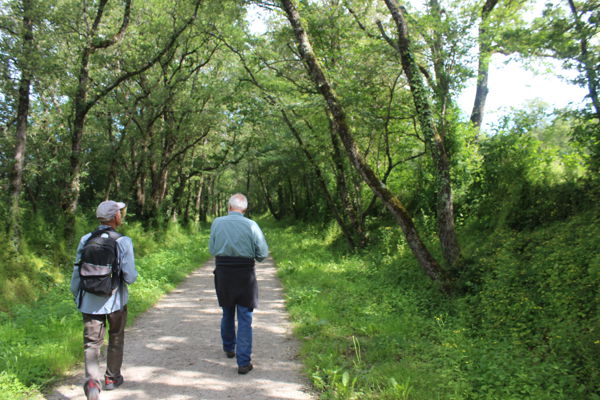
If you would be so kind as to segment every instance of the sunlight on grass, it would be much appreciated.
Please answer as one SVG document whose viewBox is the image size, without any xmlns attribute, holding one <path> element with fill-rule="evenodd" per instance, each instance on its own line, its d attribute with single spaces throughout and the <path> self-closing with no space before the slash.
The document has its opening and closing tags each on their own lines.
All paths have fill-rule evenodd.
<svg viewBox="0 0 600 400">
<path fill-rule="evenodd" d="M 513 232 L 497 232 L 504 237 L 487 241 L 483 247 L 476 231 L 467 243 L 478 248 L 467 250 L 481 266 L 487 266 L 489 284 L 475 294 L 451 299 L 444 297 L 420 270 L 409 251 L 404 248 L 396 230 L 384 228 L 378 232 L 378 241 L 363 252 L 351 253 L 334 236 L 331 229 L 300 225 L 294 229 L 269 223 L 265 229 L 269 234 L 271 250 L 285 289 L 286 305 L 301 343 L 301 353 L 307 373 L 322 399 L 444 399 L 558 399 L 567 400 L 588 398 L 584 391 L 592 389 L 577 382 L 575 376 L 589 376 L 590 382 L 594 380 L 593 360 L 584 357 L 576 361 L 585 369 L 579 373 L 572 369 L 570 357 L 558 351 L 583 352 L 584 346 L 593 346 L 579 337 L 583 334 L 555 322 L 553 314 L 544 316 L 544 309 L 538 306 L 540 296 L 556 310 L 569 310 L 578 297 L 565 295 L 598 280 L 598 257 L 594 257 L 592 233 L 574 217 L 572 226 L 551 226 L 536 233 L 525 233 L 519 237 Z M 535 324 L 542 325 L 551 322 L 547 329 L 578 341 L 578 348 L 558 336 L 547 335 L 552 347 L 531 332 Z M 516 258 L 513 247 L 522 246 L 521 242 L 527 243 L 530 259 Z M 589 303 L 577 305 L 582 315 L 563 316 L 570 319 L 584 318 L 593 300 L 590 296 Z M 540 290 L 525 281 L 527 274 L 538 277 L 532 282 L 546 282 Z M 545 295 L 543 287 L 552 287 L 552 291 Z M 564 234 L 569 234 L 569 240 L 559 238 Z M 582 271 L 582 260 L 588 274 Z M 573 246 L 578 236 L 580 245 Z M 505 243 L 500 248 L 493 243 Z M 565 293 L 555 297 L 550 293 Z"/>
</svg>

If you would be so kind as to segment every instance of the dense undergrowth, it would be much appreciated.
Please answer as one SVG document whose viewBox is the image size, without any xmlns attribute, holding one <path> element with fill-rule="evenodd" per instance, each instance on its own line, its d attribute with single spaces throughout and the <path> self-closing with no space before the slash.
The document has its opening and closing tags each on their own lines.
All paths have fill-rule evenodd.
<svg viewBox="0 0 600 400">
<path fill-rule="evenodd" d="M 451 299 L 443 297 L 420 270 L 404 243 L 398 228 L 381 227 L 374 232 L 373 245 L 360 254 L 349 255 L 340 246 L 335 229 L 315 226 L 272 224 L 265 227 L 286 291 L 287 305 L 302 343 L 302 353 L 309 376 L 323 399 L 546 399 L 583 400 L 600 399 L 600 298 L 600 216 L 597 210 L 591 210 L 565 220 L 544 225 L 534 230 L 518 231 L 505 228 L 491 231 L 464 228 L 461 237 L 467 259 L 464 274 L 466 293 Z"/>
<path fill-rule="evenodd" d="M 600 318 L 598 310 L 600 285 L 600 211 L 595 207 L 577 215 L 524 230 L 476 225 L 463 227 L 460 237 L 465 256 L 464 293 L 447 299 L 419 268 L 396 226 L 372 227 L 370 247 L 360 252 L 348 252 L 336 227 L 285 222 L 261 221 L 286 290 L 286 302 L 302 345 L 301 355 L 313 384 L 323 399 L 424 399 L 538 399 L 577 400 L 600 399 Z M 81 321 L 68 290 L 73 249 L 60 241 L 52 242 L 52 235 L 41 228 L 20 256 L 2 264 L 6 288 L 0 320 L 0 399 L 33 399 L 81 359 Z M 122 230 L 134 240 L 140 278 L 131 289 L 130 322 L 206 258 L 206 228 L 199 233 L 172 226 L 161 232 L 150 233 L 133 223 Z M 78 223 L 78 235 L 94 227 L 93 223 Z M 10 284 L 11 275 L 19 278 L 22 286 Z M 18 266 L 28 274 L 13 274 Z M 24 296 L 17 303 L 14 296 Z"/>
<path fill-rule="evenodd" d="M 75 248 L 52 238 L 51 228 L 45 228 L 46 235 L 33 236 L 28 248 L 18 256 L 7 257 L 1 266 L 4 274 L 0 321 L 0 399 L 12 400 L 41 398 L 41 392 L 76 363 L 82 360 L 82 328 L 81 317 L 74 304 L 69 285 Z M 162 294 L 170 290 L 190 272 L 208 258 L 206 229 L 199 232 L 188 231 L 174 225 L 161 232 L 148 232 L 136 223 L 122 227 L 121 231 L 133 239 L 139 278 L 130 288 L 129 323 L 139 314 L 154 304 Z M 79 235 L 94 227 L 93 222 L 80 222 L 77 229 Z M 27 270 L 27 274 L 10 274 L 13 268 Z"/>
</svg>

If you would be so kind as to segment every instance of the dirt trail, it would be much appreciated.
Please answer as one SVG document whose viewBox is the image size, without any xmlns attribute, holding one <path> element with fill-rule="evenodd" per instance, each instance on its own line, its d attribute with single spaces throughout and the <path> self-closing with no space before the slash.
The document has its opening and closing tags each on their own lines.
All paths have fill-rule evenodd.
<svg viewBox="0 0 600 400">
<path fill-rule="evenodd" d="M 301 399 L 316 399 L 301 371 L 301 363 L 296 359 L 297 344 L 291 335 L 291 328 L 284 305 L 282 288 L 276 276 L 273 260 L 269 258 L 256 266 L 259 289 L 259 308 L 254 311 L 254 331 L 253 362 L 255 369 L 246 375 L 238 375 L 235 359 L 227 359 L 222 351 L 219 332 L 220 312 L 214 290 L 213 279 L 214 259 L 192 274 L 176 289 L 164 297 L 149 311 L 139 316 L 134 325 L 126 331 L 125 359 L 122 372 L 126 381 L 119 389 L 101 392 L 101 400 L 133 399 L 137 400 L 154 399 L 182 400 Z M 50 400 L 86 400 L 82 390 L 83 376 L 83 367 L 79 367 L 76 374 L 54 389 L 46 398 Z"/>
</svg>

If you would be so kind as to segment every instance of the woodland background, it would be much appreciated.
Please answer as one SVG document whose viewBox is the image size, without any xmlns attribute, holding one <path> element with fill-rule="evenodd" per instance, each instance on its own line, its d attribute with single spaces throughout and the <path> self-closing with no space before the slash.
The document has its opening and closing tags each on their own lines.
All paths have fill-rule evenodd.
<svg viewBox="0 0 600 400">
<path fill-rule="evenodd" d="M 46 388 L 53 378 L 35 369 L 24 374 L 16 331 L 21 316 L 66 290 L 78 236 L 93 228 L 94 207 L 107 197 L 128 203 L 128 232 L 145 255 L 157 251 L 170 230 L 178 228 L 181 241 L 205 232 L 212 218 L 224 213 L 228 196 L 236 190 L 248 194 L 251 214 L 279 233 L 271 246 L 290 294 L 290 308 L 312 298 L 311 281 L 293 281 L 296 269 L 306 265 L 309 252 L 343 261 L 357 256 L 363 266 L 355 275 L 380 279 L 390 294 L 381 301 L 397 312 L 402 302 L 390 293 L 410 293 L 418 312 L 436 322 L 450 318 L 464 341 L 482 350 L 467 361 L 454 358 L 441 368 L 457 386 L 437 393 L 438 398 L 539 398 L 592 399 L 600 397 L 599 253 L 600 85 L 599 1 L 550 0 L 541 8 L 529 0 L 448 1 L 436 0 L 399 4 L 396 0 L 234 1 L 192 0 L 3 0 L 0 4 L 0 178 L 1 191 L 0 322 L 5 335 L 0 360 L 0 382 L 15 393 Z M 482 128 L 488 91 L 489 60 L 497 52 L 530 62 L 548 59 L 560 62 L 587 94 L 582 106 L 553 109 L 540 100 L 510 111 L 488 128 Z M 314 383 L 327 397 L 340 398 L 397 390 L 361 378 L 369 368 L 355 359 L 349 376 L 311 360 L 309 349 L 304 354 Z M 470 116 L 460 111 L 455 99 L 473 77 L 478 84 Z M 246 18 L 249 6 L 260 7 L 268 18 L 266 33 L 252 33 Z M 321 238 L 294 257 L 294 246 L 309 234 Z M 406 398 L 429 398 L 418 380 Z M 368 338 L 369 326 L 356 325 Z M 325 266 L 311 272 L 326 275 Z M 411 326 L 424 337 L 423 327 Z M 302 325 L 302 311 L 294 317 Z"/>
</svg>

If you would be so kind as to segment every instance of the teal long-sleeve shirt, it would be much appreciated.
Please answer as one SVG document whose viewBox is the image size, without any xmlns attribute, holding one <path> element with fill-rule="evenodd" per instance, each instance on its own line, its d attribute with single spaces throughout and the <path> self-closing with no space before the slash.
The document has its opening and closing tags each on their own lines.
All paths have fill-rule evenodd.
<svg viewBox="0 0 600 400">
<path fill-rule="evenodd" d="M 218 217 L 212 223 L 209 241 L 209 251 L 214 256 L 244 257 L 254 259 L 259 262 L 265 259 L 268 255 L 268 247 L 263 233 L 257 223 L 243 216 L 243 214 L 238 212 L 230 212 L 227 216 Z"/>
</svg>

